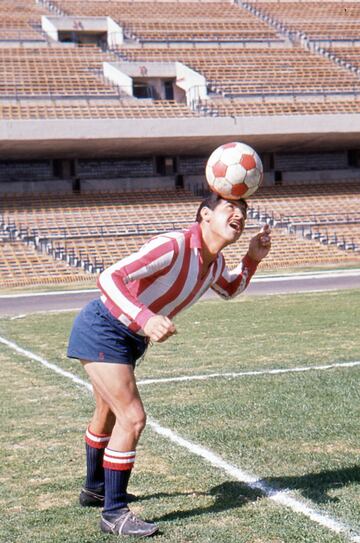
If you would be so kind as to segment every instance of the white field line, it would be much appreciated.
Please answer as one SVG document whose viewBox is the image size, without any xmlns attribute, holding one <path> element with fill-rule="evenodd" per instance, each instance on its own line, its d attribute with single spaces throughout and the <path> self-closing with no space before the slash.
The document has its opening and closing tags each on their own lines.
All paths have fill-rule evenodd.
<svg viewBox="0 0 360 543">
<path fill-rule="evenodd" d="M 72 294 L 93 293 L 99 293 L 99 289 L 83 289 L 81 290 L 72 290 L 56 291 L 38 292 L 34 292 L 28 293 L 28 292 L 13 294 L 4 295 L 0 295 L 0 299 L 25 298 L 30 297 L 45 296 L 60 296 L 64 294 L 66 295 L 69 294 L 74 295 Z"/>
<path fill-rule="evenodd" d="M 170 429 L 162 426 L 154 420 L 150 418 L 147 423 L 153 431 L 176 444 L 186 449 L 192 454 L 199 456 L 215 467 L 224 471 L 232 477 L 240 482 L 244 483 L 250 488 L 259 490 L 266 497 L 279 504 L 307 517 L 316 523 L 328 529 L 333 532 L 344 535 L 351 543 L 360 543 L 360 534 L 356 533 L 351 527 L 331 517 L 325 513 L 314 509 L 305 503 L 293 497 L 288 490 L 277 490 L 273 488 L 264 480 L 252 474 L 246 472 L 227 462 L 210 450 L 180 436 Z M 89 391 L 93 391 L 91 385 L 82 379 L 39 356 L 29 351 L 22 348 L 15 343 L 0 336 L 0 342 L 15 351 L 29 359 L 38 361 L 44 366 L 62 376 L 85 388 Z"/>
<path fill-rule="evenodd" d="M 53 314 L 68 313 L 74 311 L 79 311 L 83 308 L 81 307 L 71 307 L 73 308 L 59 309 L 48 309 L 44 310 L 32 311 L 28 313 L 24 313 L 17 315 L 12 316 L 12 317 L 0 315 L 0 319 L 5 318 L 9 318 L 11 321 L 25 318 L 29 316 L 36 315 L 49 314 Z"/>
<path fill-rule="evenodd" d="M 253 371 L 235 372 L 228 372 L 197 375 L 182 376 L 165 378 L 159 378 L 138 380 L 137 384 L 142 386 L 147 385 L 173 382 L 196 381 L 205 380 L 213 378 L 239 378 L 249 376 L 276 375 L 279 374 L 296 373 L 314 371 L 328 370 L 336 368 L 348 368 L 360 366 L 360 361 L 355 361 L 353 362 L 335 363 L 331 364 L 303 367 L 299 367 L 280 369 L 274 369 Z"/>
<path fill-rule="evenodd" d="M 73 374 L 48 361 L 42 357 L 35 354 L 27 350 L 22 348 L 15 343 L 6 339 L 6 338 L 0 336 L 0 342 L 8 347 L 29 359 L 39 362 L 44 366 L 58 374 L 71 380 L 75 383 L 79 385 L 84 386 L 92 393 L 92 388 L 90 384 Z"/>
<path fill-rule="evenodd" d="M 345 535 L 349 541 L 359 543 L 360 541 L 360 535 L 356 533 L 348 526 L 331 517 L 323 512 L 317 511 L 303 502 L 298 500 L 292 496 L 288 490 L 277 490 L 271 487 L 266 481 L 244 471 L 225 461 L 219 456 L 211 451 L 189 440 L 183 438 L 170 429 L 161 426 L 156 422 L 150 419 L 149 424 L 154 431 L 178 445 L 189 450 L 191 453 L 203 458 L 215 467 L 220 468 L 235 479 L 245 484 L 250 488 L 260 491 L 263 495 L 275 502 L 307 517 L 318 524 L 336 533 Z"/>
</svg>

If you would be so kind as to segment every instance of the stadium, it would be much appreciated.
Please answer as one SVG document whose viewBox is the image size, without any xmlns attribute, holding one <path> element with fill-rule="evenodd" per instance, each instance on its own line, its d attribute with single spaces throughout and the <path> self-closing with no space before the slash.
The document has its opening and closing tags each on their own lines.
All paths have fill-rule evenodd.
<svg viewBox="0 0 360 543">
<path fill-rule="evenodd" d="M 204 171 L 209 155 L 221 144 L 238 141 L 251 145 L 261 157 L 264 169 L 263 185 L 249 199 L 247 224 L 239 242 L 223 250 L 229 268 L 237 266 L 251 239 L 265 224 L 272 228 L 272 248 L 245 294 L 226 304 L 213 295 L 179 317 L 179 333 L 163 345 L 152 346 L 136 374 L 149 416 L 131 489 L 140 498 L 133 508 L 160 523 L 161 540 L 176 543 L 205 542 L 275 543 L 360 541 L 359 506 L 359 347 L 357 325 L 360 309 L 360 1 L 337 0 L 192 0 L 0 0 L 0 358 L 3 370 L 3 419 L 9 422 L 2 431 L 5 493 L 0 502 L 6 520 L 0 531 L 0 542 L 109 541 L 109 537 L 98 533 L 96 511 L 81 509 L 76 499 L 83 480 L 83 434 L 92 406 L 88 383 L 79 364 L 66 358 L 66 343 L 76 311 L 96 295 L 96 277 L 112 264 L 134 252 L 158 234 L 185 229 L 193 223 L 200 201 L 209 193 Z"/>
</svg>

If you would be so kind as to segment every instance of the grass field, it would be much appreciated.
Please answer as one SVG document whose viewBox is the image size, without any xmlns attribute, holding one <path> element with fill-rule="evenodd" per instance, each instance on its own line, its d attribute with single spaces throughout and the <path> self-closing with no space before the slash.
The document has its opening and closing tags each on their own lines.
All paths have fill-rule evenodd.
<svg viewBox="0 0 360 543">
<path fill-rule="evenodd" d="M 330 543 L 360 540 L 360 395 L 359 388 L 360 366 L 347 367 L 340 364 L 360 360 L 359 343 L 360 290 L 314 294 L 240 298 L 234 302 L 210 301 L 200 303 L 177 319 L 178 334 L 162 345 L 153 345 L 137 371 L 139 386 L 150 420 L 139 445 L 136 465 L 129 489 L 140 497 L 133 509 L 142 516 L 158 521 L 162 532 L 154 539 L 165 543 L 299 543 Z M 2 414 L 1 437 L 1 509 L 0 542 L 5 543 L 80 542 L 84 543 L 114 541 L 98 531 L 99 511 L 82 509 L 77 501 L 84 474 L 83 434 L 92 410 L 92 398 L 86 388 L 4 345 L 0 345 Z M 74 313 L 30 315 L 20 319 L 0 319 L 0 335 L 85 380 L 85 375 L 77 362 L 65 357 L 67 339 Z M 291 501 L 334 521 L 335 528 L 327 527 L 288 506 Z M 190 448 L 201 445 L 222 459 L 231 469 L 219 469 Z M 188 449 L 154 432 L 155 422 L 187 441 Z M 236 469 L 263 480 L 257 485 L 250 485 L 235 474 Z M 287 490 L 283 504 L 276 501 L 275 491 Z M 335 363 L 340 366 L 325 370 L 309 368 Z M 212 374 L 240 373 L 232 377 L 212 377 Z M 290 370 L 280 374 L 266 373 L 276 368 Z M 160 381 L 181 376 L 188 380 Z M 335 533 L 340 523 L 344 532 Z M 311 371 L 295 371 L 307 367 Z"/>
</svg>

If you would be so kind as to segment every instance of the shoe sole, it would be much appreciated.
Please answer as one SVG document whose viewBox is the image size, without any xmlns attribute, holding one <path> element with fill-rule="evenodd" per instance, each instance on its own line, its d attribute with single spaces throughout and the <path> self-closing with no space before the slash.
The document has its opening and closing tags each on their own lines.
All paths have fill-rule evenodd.
<svg viewBox="0 0 360 543">
<path fill-rule="evenodd" d="M 152 530 L 145 533 L 139 534 L 135 533 L 129 534 L 122 533 L 120 534 L 113 530 L 109 524 L 102 518 L 101 519 L 100 524 L 100 528 L 102 532 L 119 536 L 124 536 L 141 538 L 150 537 L 155 534 L 159 531 L 159 527 L 158 526 L 154 526 Z"/>
</svg>

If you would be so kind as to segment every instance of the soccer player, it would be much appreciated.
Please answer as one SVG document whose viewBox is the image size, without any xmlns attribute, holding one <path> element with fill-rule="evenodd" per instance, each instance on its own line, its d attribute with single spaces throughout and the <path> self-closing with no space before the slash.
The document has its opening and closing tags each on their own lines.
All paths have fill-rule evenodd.
<svg viewBox="0 0 360 543">
<path fill-rule="evenodd" d="M 163 342 L 177 332 L 173 318 L 181 311 L 193 304 L 210 288 L 226 299 L 236 296 L 246 288 L 260 261 L 268 254 L 271 244 L 271 231 L 267 225 L 251 239 L 247 253 L 237 267 L 230 271 L 225 264 L 222 249 L 240 238 L 246 222 L 247 204 L 243 199 L 232 201 L 212 194 L 200 204 L 194 224 L 187 230 L 158 235 L 145 244 L 139 251 L 119 261 L 100 274 L 98 282 L 102 297 L 88 304 L 75 319 L 69 342 L 68 356 L 80 359 L 92 383 L 96 405 L 94 413 L 85 434 L 87 469 L 86 481 L 80 495 L 80 503 L 85 506 L 102 506 L 101 531 L 121 535 L 149 536 L 158 531 L 158 526 L 135 516 L 127 507 L 131 497 L 127 493 L 127 486 L 136 455 L 136 446 L 146 421 L 146 415 L 136 384 L 134 369 L 137 360 L 143 356 L 149 341 Z"/>
</svg>

